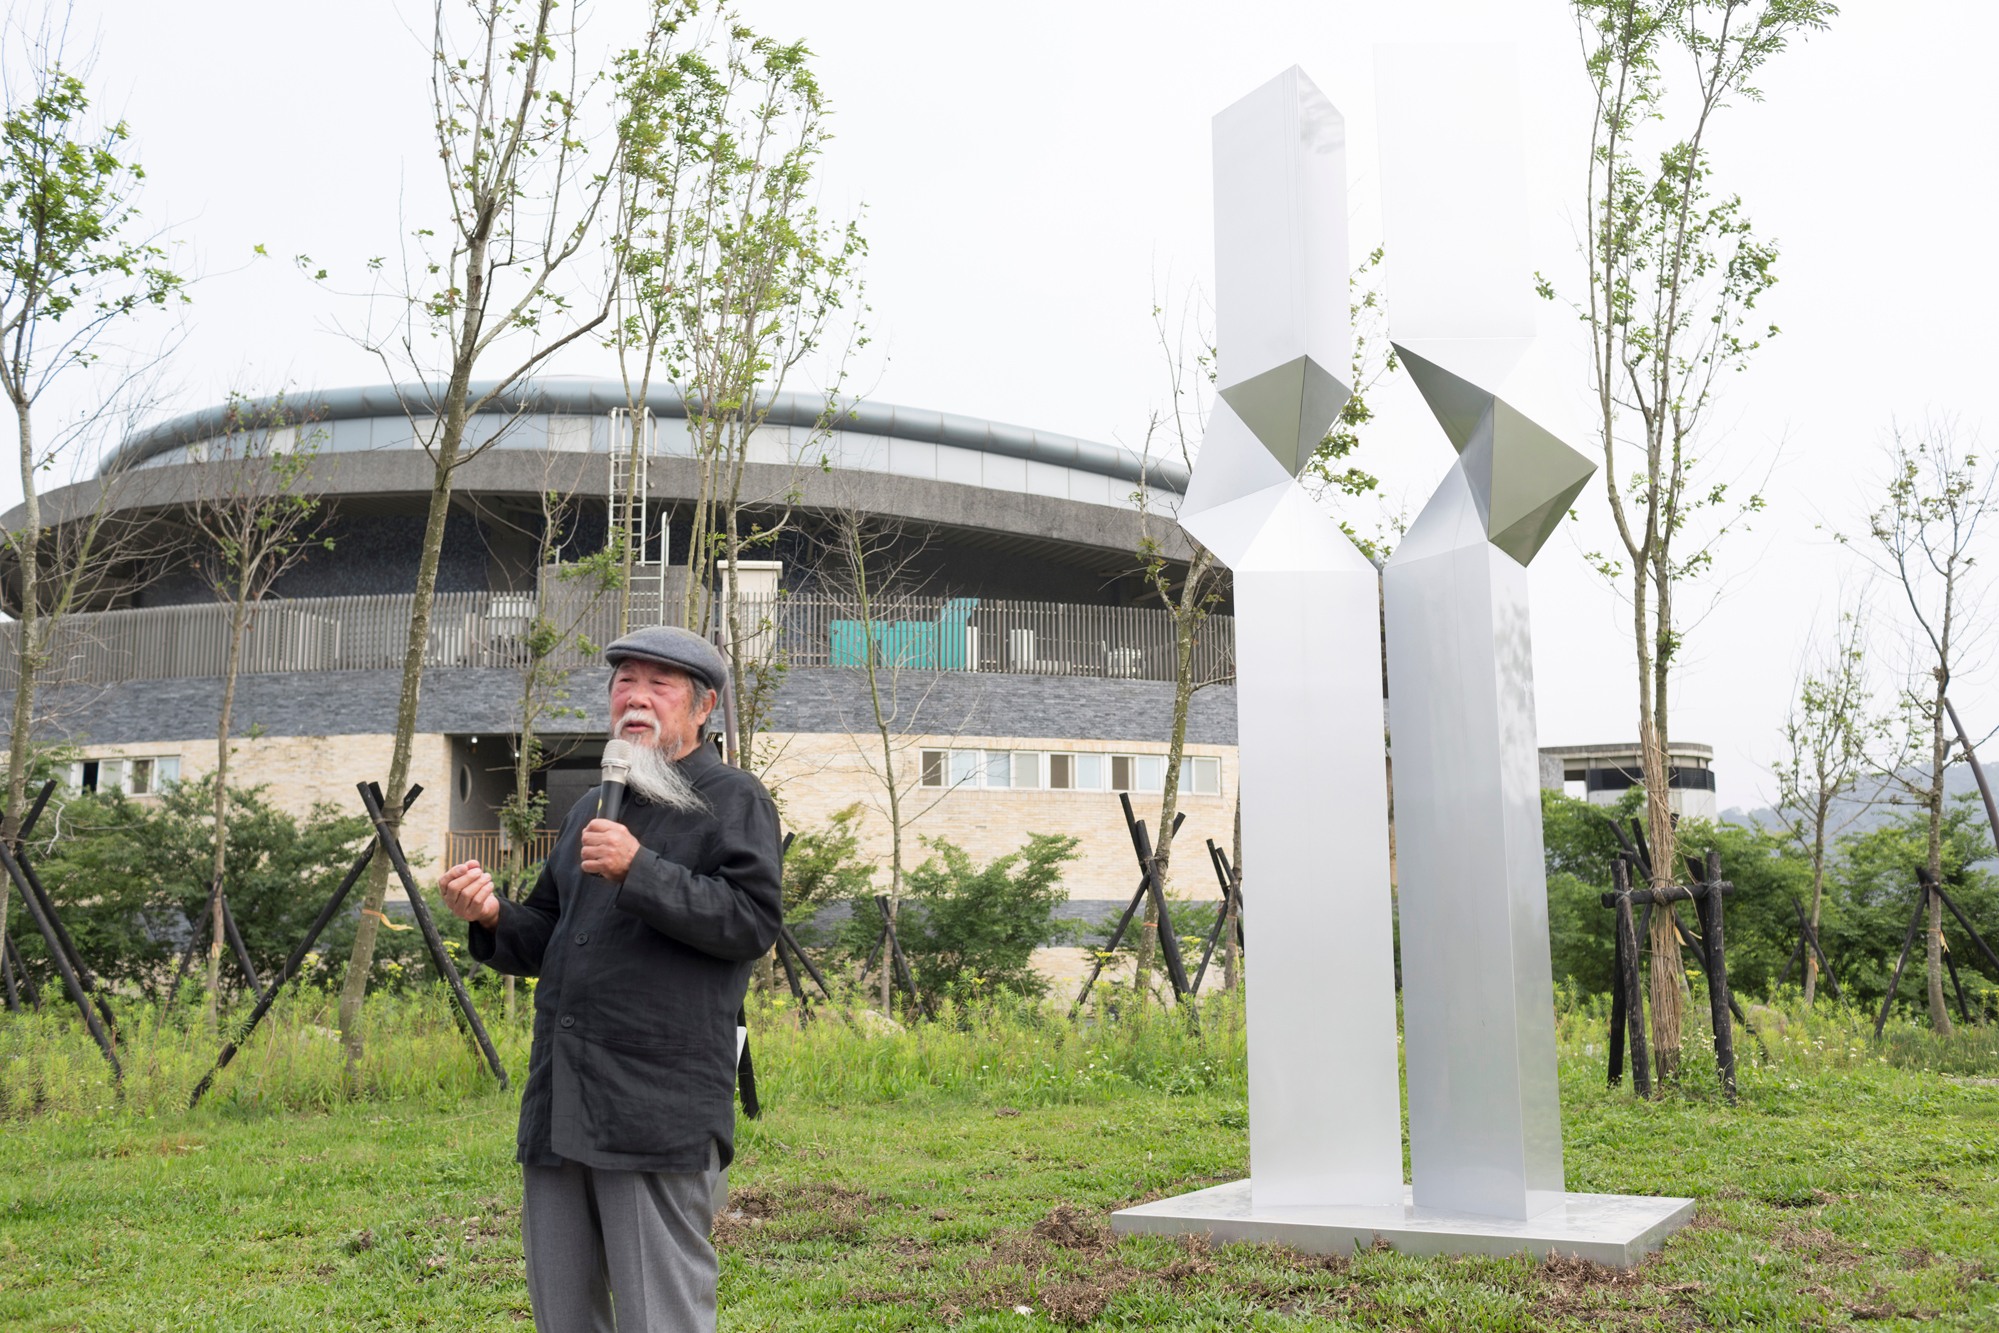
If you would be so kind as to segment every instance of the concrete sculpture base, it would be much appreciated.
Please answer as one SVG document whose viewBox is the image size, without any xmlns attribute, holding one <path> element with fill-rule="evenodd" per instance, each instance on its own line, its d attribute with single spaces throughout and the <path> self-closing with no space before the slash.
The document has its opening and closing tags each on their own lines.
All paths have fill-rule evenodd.
<svg viewBox="0 0 1999 1333">
<path fill-rule="evenodd" d="M 1312 1254 L 1348 1254 L 1381 1238 L 1398 1251 L 1416 1255 L 1574 1255 L 1609 1266 L 1631 1267 L 1694 1217 L 1695 1200 L 1684 1198 L 1567 1193 L 1563 1203 L 1527 1221 L 1418 1209 L 1408 1200 L 1400 1209 L 1348 1205 L 1253 1208 L 1247 1179 L 1119 1211 L 1110 1217 L 1114 1232 L 1121 1235 L 1208 1235 L 1217 1243 L 1274 1243 Z"/>
</svg>

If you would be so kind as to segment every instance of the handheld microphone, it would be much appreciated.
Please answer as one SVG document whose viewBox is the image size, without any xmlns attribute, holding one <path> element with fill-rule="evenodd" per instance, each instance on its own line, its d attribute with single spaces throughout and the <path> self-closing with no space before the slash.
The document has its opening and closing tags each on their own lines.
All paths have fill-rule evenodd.
<svg viewBox="0 0 1999 1333">
<path fill-rule="evenodd" d="M 601 760 L 601 787 L 597 817 L 614 821 L 619 820 L 626 791 L 626 780 L 631 765 L 632 747 L 630 742 L 620 739 L 612 739 L 606 743 Z"/>
</svg>

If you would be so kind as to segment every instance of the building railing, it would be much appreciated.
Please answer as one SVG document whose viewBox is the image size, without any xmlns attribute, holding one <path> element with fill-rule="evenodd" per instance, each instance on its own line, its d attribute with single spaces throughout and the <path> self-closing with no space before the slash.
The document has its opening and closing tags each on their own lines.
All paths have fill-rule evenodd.
<svg viewBox="0 0 1999 1333">
<path fill-rule="evenodd" d="M 870 660 L 890 670 L 1078 676 L 1160 681 L 1175 680 L 1175 634 L 1171 613 L 1159 608 L 1093 606 L 970 598 L 897 598 L 878 601 L 865 613 L 856 600 L 822 594 L 743 601 L 738 617 L 746 649 L 760 656 L 780 654 L 794 667 L 861 668 Z M 51 685 L 111 684 L 139 680 L 218 677 L 225 672 L 230 608 L 218 603 L 75 614 L 58 622 L 42 681 Z M 413 598 L 408 594 L 268 601 L 260 605 L 245 638 L 240 669 L 243 674 L 400 670 L 406 650 Z M 427 667 L 524 668 L 529 660 L 526 638 L 538 611 L 533 593 L 457 592 L 436 595 L 426 653 Z M 1199 625 L 1193 647 L 1194 681 L 1205 684 L 1233 677 L 1233 618 L 1216 615 Z M 589 606 L 555 607 L 553 614 L 598 646 L 617 638 L 618 606 L 609 596 Z M 0 624 L 0 688 L 12 688 L 17 623 Z M 579 652 L 571 643 L 555 661 L 560 667 L 593 665 L 601 659 Z"/>
<path fill-rule="evenodd" d="M 447 832 L 443 867 L 453 866 L 474 860 L 484 868 L 495 873 L 508 864 L 512 849 L 508 835 L 501 830 L 451 830 Z M 546 859 L 551 852 L 559 835 L 559 829 L 535 830 L 528 839 L 522 864 L 531 866 Z"/>
</svg>

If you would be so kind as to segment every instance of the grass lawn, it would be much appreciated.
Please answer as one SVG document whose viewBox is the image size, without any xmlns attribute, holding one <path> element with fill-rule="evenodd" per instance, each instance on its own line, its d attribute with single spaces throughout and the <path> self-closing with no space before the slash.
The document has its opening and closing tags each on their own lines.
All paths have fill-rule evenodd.
<svg viewBox="0 0 1999 1333">
<path fill-rule="evenodd" d="M 862 1037 L 823 1024 L 804 1036 L 773 1029 L 759 1053 L 766 1114 L 741 1128 L 731 1211 L 718 1224 L 725 1329 L 1320 1329 L 1999 1327 L 1999 1084 L 1889 1066 L 1853 1048 L 1810 1065 L 1796 1055 L 1744 1070 L 1742 1102 L 1730 1108 L 1703 1092 L 1696 1070 L 1685 1093 L 1651 1104 L 1605 1088 L 1586 1024 L 1564 1024 L 1565 1151 L 1570 1189 L 1697 1195 L 1699 1219 L 1634 1274 L 1566 1262 L 1412 1259 L 1381 1250 L 1329 1261 L 1268 1249 L 1109 1239 L 1104 1217 L 1114 1207 L 1243 1175 L 1247 1139 L 1240 1073 L 1216 1048 L 1106 1052 L 1073 1034 Z M 67 1112 L 11 1120 L 0 1142 L 0 1328 L 95 1330 L 517 1327 L 528 1317 L 519 1246 L 513 1096 L 490 1091 L 284 1110 L 227 1090 L 199 1113 Z"/>
</svg>

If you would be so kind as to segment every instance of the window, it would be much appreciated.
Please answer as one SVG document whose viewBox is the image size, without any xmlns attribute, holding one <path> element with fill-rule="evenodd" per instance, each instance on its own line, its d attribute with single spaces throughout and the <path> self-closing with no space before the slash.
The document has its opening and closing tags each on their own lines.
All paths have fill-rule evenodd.
<svg viewBox="0 0 1999 1333">
<path fill-rule="evenodd" d="M 1220 795 L 1220 759 L 1210 757 L 1184 757 L 1181 767 L 1180 784 L 1181 792 L 1199 795 Z"/>
<path fill-rule="evenodd" d="M 1162 792 L 1165 756 L 970 749 L 958 750 L 926 749 L 920 752 L 920 784 L 927 788 L 968 787 L 992 790 L 1030 790 Z M 1220 759 L 1208 756 L 1185 756 L 1180 771 L 1180 790 L 1187 795 L 1220 795 Z"/>
<path fill-rule="evenodd" d="M 68 766 L 68 786 L 75 791 L 105 792 L 122 791 L 131 796 L 154 796 L 179 780 L 181 759 L 177 756 L 134 756 L 74 761 Z"/>
<path fill-rule="evenodd" d="M 1164 756 L 1156 755 L 1141 755 L 1134 757 L 1133 765 L 1136 782 L 1135 790 L 1143 792 L 1163 792 Z"/>
</svg>

